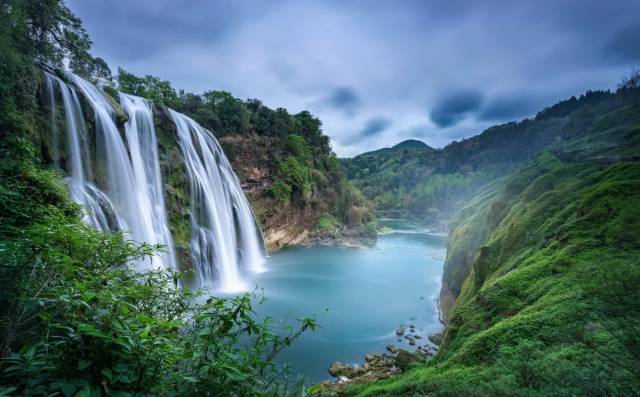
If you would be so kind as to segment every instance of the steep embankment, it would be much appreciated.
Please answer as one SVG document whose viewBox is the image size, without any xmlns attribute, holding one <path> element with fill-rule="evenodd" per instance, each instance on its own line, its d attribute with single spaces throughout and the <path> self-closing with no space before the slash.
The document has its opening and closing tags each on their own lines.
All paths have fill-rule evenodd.
<svg viewBox="0 0 640 397">
<path fill-rule="evenodd" d="M 288 199 L 279 201 L 272 193 L 273 184 L 278 174 L 278 159 L 287 157 L 288 153 L 286 142 L 275 137 L 260 136 L 256 134 L 243 135 L 237 134 L 223 137 L 220 141 L 232 164 L 252 205 L 255 214 L 262 226 L 265 242 L 270 251 L 274 251 L 288 244 L 295 244 L 304 241 L 315 228 L 315 223 L 323 212 L 331 210 L 332 201 L 337 198 L 328 196 L 324 197 L 319 191 L 315 192 L 315 204 L 311 205 L 295 200 Z"/>
<path fill-rule="evenodd" d="M 505 200 L 490 200 L 489 198 L 496 186 L 502 186 L 506 181 L 500 179 L 487 186 L 474 197 L 469 204 L 458 213 L 451 223 L 451 231 L 449 235 L 448 252 L 443 275 L 443 285 L 441 293 L 441 304 L 444 320 L 448 320 L 456 297 L 460 294 L 462 286 L 470 271 L 472 263 L 478 250 L 484 243 L 505 214 Z M 566 143 L 564 147 L 556 148 L 553 152 L 559 158 L 568 163 L 576 164 L 605 166 L 623 160 L 637 161 L 637 150 L 640 146 L 640 132 L 637 128 L 640 124 L 640 105 L 636 104 L 638 100 L 636 92 L 621 92 L 616 95 L 617 103 L 626 103 L 626 106 L 620 106 L 595 118 L 578 138 Z M 474 229 L 469 226 L 475 224 Z"/>
<path fill-rule="evenodd" d="M 640 106 L 631 104 L 602 115 L 585 131 L 584 137 L 569 143 L 562 151 L 544 152 L 512 175 L 487 186 L 462 209 L 453 221 L 445 274 L 448 283 L 459 291 L 439 353 L 429 363 L 417 365 L 402 375 L 384 381 L 348 387 L 344 395 L 373 396 L 406 395 L 453 396 L 497 396 L 640 395 L 640 351 L 637 343 L 640 326 L 640 166 L 637 155 L 640 145 Z"/>
<path fill-rule="evenodd" d="M 353 158 L 341 160 L 349 178 L 379 210 L 392 210 L 436 228 L 445 229 L 450 219 L 483 185 L 513 171 L 521 164 L 537 155 L 541 150 L 560 146 L 583 135 L 599 116 L 613 109 L 627 105 L 629 99 L 619 93 L 604 91 L 590 91 L 578 98 L 573 97 L 539 112 L 535 118 L 494 126 L 473 137 L 453 142 L 441 149 L 434 150 L 428 147 L 407 150 L 396 147 L 365 153 Z"/>
</svg>

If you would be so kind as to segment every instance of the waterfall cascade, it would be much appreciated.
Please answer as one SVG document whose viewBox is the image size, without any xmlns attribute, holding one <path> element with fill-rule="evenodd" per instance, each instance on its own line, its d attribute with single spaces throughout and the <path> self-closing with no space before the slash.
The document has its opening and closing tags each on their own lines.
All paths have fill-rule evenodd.
<svg viewBox="0 0 640 397">
<path fill-rule="evenodd" d="M 125 227 L 121 219 L 117 217 L 113 205 L 107 196 L 95 186 L 89 182 L 91 178 L 91 168 L 87 166 L 89 157 L 87 131 L 79 99 L 75 91 L 59 78 L 45 72 L 45 82 L 52 111 L 52 123 L 54 127 L 54 150 L 59 153 L 61 143 L 58 138 L 55 105 L 56 91 L 59 91 L 62 98 L 64 111 L 66 131 L 66 144 L 68 156 L 66 167 L 69 175 L 66 179 L 72 200 L 85 207 L 84 221 L 101 230 L 119 230 Z"/>
<path fill-rule="evenodd" d="M 56 99 L 59 93 L 64 111 L 66 131 L 66 156 L 64 164 L 58 164 L 68 172 L 67 181 L 72 199 L 86 208 L 84 221 L 101 230 L 125 230 L 132 240 L 165 246 L 165 252 L 149 261 L 136 263 L 140 271 L 159 266 L 166 268 L 177 267 L 165 204 L 157 141 L 153 120 L 153 104 L 146 99 L 119 92 L 119 101 L 128 118 L 123 133 L 117 128 L 114 107 L 104 93 L 92 84 L 67 71 L 68 78 L 74 85 L 69 85 L 60 78 L 45 72 L 46 93 L 51 106 L 54 150 L 61 150 L 57 129 Z M 264 270 L 263 259 L 264 248 L 260 232 L 250 207 L 230 164 L 214 136 L 190 118 L 173 110 L 169 110 L 177 128 L 178 144 L 184 158 L 190 187 L 192 236 L 190 246 L 192 263 L 196 273 L 198 285 L 214 285 L 224 291 L 231 292 L 244 289 L 241 275 L 243 270 L 259 272 Z M 89 142 L 85 119 L 79 97 L 80 92 L 93 111 L 95 120 L 95 141 Z M 92 150 L 104 162 L 105 176 L 102 184 L 94 180 L 89 154 Z"/>
<path fill-rule="evenodd" d="M 215 277 L 212 271 L 217 271 L 221 289 L 231 292 L 244 289 L 238 272 L 239 264 L 255 272 L 264 271 L 258 231 L 249 205 L 240 186 L 239 182 L 220 146 L 212 134 L 186 115 L 170 110 L 178 131 L 178 141 L 186 163 L 190 183 L 192 206 L 192 239 L 191 244 L 192 260 L 201 284 Z M 215 268 L 210 265 L 216 263 Z"/>
</svg>

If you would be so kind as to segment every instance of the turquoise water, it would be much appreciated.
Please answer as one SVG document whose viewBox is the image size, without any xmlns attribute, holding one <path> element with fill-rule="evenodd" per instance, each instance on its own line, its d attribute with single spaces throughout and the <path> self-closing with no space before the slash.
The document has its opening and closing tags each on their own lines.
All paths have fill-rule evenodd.
<svg viewBox="0 0 640 397">
<path fill-rule="evenodd" d="M 330 378 L 327 369 L 333 361 L 361 364 L 365 354 L 384 351 L 386 345 L 391 343 L 409 350 L 414 350 L 403 337 L 400 343 L 394 331 L 402 324 L 415 324 L 416 330 L 423 338 L 417 341 L 419 345 L 430 344 L 426 336 L 441 330 L 436 302 L 439 291 L 446 241 L 446 236 L 434 234 L 393 221 L 386 221 L 384 225 L 395 230 L 380 235 L 375 246 L 367 249 L 331 247 L 296 247 L 283 250 L 268 258 L 267 272 L 258 275 L 251 283 L 263 289 L 266 301 L 256 309 L 259 313 L 294 324 L 297 319 L 316 314 L 320 327 L 316 332 L 306 333 L 289 348 L 280 354 L 279 360 L 290 364 L 292 371 L 303 374 L 312 383 Z"/>
</svg>

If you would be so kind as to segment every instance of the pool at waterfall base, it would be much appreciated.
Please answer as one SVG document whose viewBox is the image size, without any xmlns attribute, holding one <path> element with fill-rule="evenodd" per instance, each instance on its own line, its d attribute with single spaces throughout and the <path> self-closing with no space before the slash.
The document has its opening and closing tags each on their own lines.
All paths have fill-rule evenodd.
<svg viewBox="0 0 640 397">
<path fill-rule="evenodd" d="M 289 365 L 292 372 L 302 374 L 308 382 L 318 382 L 330 378 L 327 368 L 334 362 L 362 364 L 367 353 L 382 353 L 389 344 L 411 351 L 419 346 L 430 345 L 428 336 L 441 331 L 437 300 L 440 289 L 443 263 L 446 252 L 446 236 L 396 221 L 386 220 L 375 245 L 369 248 L 346 248 L 330 246 L 293 247 L 275 253 L 267 259 L 267 272 L 258 274 L 248 281 L 267 299 L 255 309 L 260 316 L 269 316 L 278 322 L 295 326 L 300 318 L 315 316 L 320 327 L 314 332 L 306 332 L 279 356 L 278 360 Z M 409 345 L 408 340 L 395 334 L 397 327 L 415 325 L 415 334 L 420 336 L 415 346 Z"/>
</svg>

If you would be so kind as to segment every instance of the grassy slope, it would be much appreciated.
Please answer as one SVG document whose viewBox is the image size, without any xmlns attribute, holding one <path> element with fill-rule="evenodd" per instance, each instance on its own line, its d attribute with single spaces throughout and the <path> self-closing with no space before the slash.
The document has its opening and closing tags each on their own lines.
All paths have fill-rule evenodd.
<svg viewBox="0 0 640 397">
<path fill-rule="evenodd" d="M 468 269 L 458 269 L 464 282 L 440 351 L 434 360 L 386 381 L 352 386 L 345 394 L 363 396 L 444 395 L 636 395 L 640 393 L 640 378 L 600 355 L 607 354 L 632 369 L 638 370 L 637 356 L 630 356 L 631 350 L 611 335 L 621 329 L 616 319 L 635 308 L 626 324 L 637 326 L 637 304 L 640 293 L 637 282 L 620 287 L 630 280 L 639 280 L 640 267 L 640 163 L 623 161 L 608 167 L 584 163 L 565 163 L 546 151 L 504 181 L 487 187 L 460 212 L 454 223 L 452 241 L 456 252 L 470 258 Z M 583 160 L 606 157 L 622 158 L 638 152 L 638 108 L 630 106 L 601 117 L 588 136 L 570 146 L 571 152 Z M 607 310 L 621 290 L 626 301 L 618 304 L 624 311 Z"/>
</svg>

